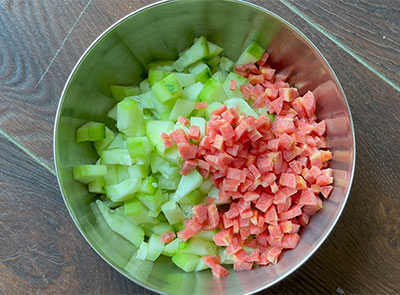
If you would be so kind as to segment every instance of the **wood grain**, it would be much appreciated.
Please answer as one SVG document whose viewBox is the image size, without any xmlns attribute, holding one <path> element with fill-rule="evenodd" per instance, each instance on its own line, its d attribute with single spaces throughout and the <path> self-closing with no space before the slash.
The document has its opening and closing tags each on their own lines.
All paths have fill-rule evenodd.
<svg viewBox="0 0 400 295">
<path fill-rule="evenodd" d="M 400 113 L 399 94 L 328 39 L 278 1 L 252 1 L 282 16 L 304 32 L 326 57 L 341 81 L 350 104 L 356 129 L 357 145 L 357 159 L 356 174 L 350 198 L 342 217 L 329 238 L 307 263 L 288 278 L 259 294 L 335 294 L 340 287 L 347 294 L 397 294 L 400 289 L 400 193 L 399 153 L 400 139 L 398 130 Z M 0 127 L 26 145 L 30 150 L 48 163 L 52 163 L 51 142 L 53 120 L 59 95 L 72 67 L 89 44 L 107 27 L 124 15 L 153 1 L 109 1 L 105 0 L 81 1 L 0 1 L 0 26 L 5 29 L 0 31 Z M 0 200 L 0 294 L 56 293 L 61 294 L 152 294 L 121 276 L 92 251 L 73 224 L 60 195 L 55 178 L 12 144 L 0 138 L 0 186 L 2 190 Z M 350 33 L 345 38 L 357 40 L 358 29 L 347 28 Z M 40 84 L 35 87 L 61 45 L 61 48 Z M 320 6 L 321 2 L 304 3 L 313 10 L 315 5 Z M 371 55 L 371 60 L 378 64 L 385 62 Z M 398 31 L 393 33 L 393 41 L 400 38 Z M 328 21 L 325 25 L 335 31 L 335 26 Z M 379 49 L 370 46 L 369 51 L 379 53 Z M 396 75 L 396 70 L 388 67 L 389 74 Z M 350 5 L 347 13 L 357 9 Z M 390 20 L 390 25 L 396 25 L 396 20 Z M 371 0 L 362 5 L 373 5 Z"/>
<path fill-rule="evenodd" d="M 373 1 L 358 0 L 354 1 L 338 0 L 333 1 L 329 0 L 320 0 L 316 1 L 312 0 L 301 1 L 295 0 L 289 0 L 296 8 L 322 27 L 379 71 L 384 74 L 398 84 L 400 79 L 400 33 L 400 2 L 396 0 Z"/>
</svg>

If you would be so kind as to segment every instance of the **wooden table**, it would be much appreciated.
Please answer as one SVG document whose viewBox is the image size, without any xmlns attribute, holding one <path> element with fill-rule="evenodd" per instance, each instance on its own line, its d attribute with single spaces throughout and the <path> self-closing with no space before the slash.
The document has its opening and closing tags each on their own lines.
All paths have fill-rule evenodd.
<svg viewBox="0 0 400 295">
<path fill-rule="evenodd" d="M 150 294 L 150 292 L 124 278 L 104 262 L 88 245 L 75 227 L 67 211 L 58 188 L 53 165 L 52 142 L 53 122 L 61 90 L 73 66 L 84 51 L 99 34 L 124 15 L 154 1 L 146 0 L 38 0 L 24 1 L 2 0 L 0 4 L 0 201 L 0 294 L 44 293 L 95 294 Z M 400 293 L 400 83 L 400 0 L 354 0 L 258 1 L 253 2 L 270 9 L 302 30 L 323 53 L 339 77 L 351 106 L 357 136 L 357 163 L 355 179 L 349 200 L 342 217 L 329 238 L 305 265 L 288 278 L 261 294 L 301 294 L 305 293 L 322 294 L 342 293 L 353 294 Z"/>
</svg>

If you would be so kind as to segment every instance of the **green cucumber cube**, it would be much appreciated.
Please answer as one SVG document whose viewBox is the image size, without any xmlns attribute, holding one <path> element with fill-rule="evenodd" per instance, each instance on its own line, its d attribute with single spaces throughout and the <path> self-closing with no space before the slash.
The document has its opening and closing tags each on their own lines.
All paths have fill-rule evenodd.
<svg viewBox="0 0 400 295">
<path fill-rule="evenodd" d="M 192 101 L 196 101 L 199 94 L 203 88 L 205 86 L 200 82 L 198 82 L 184 89 L 184 95 L 186 99 Z"/>
<path fill-rule="evenodd" d="M 96 203 L 97 206 L 104 219 L 111 229 L 125 238 L 139 248 L 144 239 L 144 233 L 143 229 L 136 225 L 123 215 L 118 214 L 114 211 L 110 209 L 104 204 L 99 200 L 97 200 Z"/>
<path fill-rule="evenodd" d="M 211 268 L 202 260 L 204 259 L 200 259 L 200 260 L 194 271 L 196 272 L 208 269 Z"/>
<path fill-rule="evenodd" d="M 175 103 L 175 100 L 168 101 L 164 103 L 162 103 L 157 100 L 153 94 L 152 95 L 152 102 L 154 106 L 155 110 L 152 110 L 152 112 L 157 119 L 166 120 L 170 119 L 169 118 L 169 115 Z"/>
<path fill-rule="evenodd" d="M 149 249 L 149 244 L 143 241 L 138 249 L 136 253 L 136 258 L 141 260 L 145 260 Z"/>
<path fill-rule="evenodd" d="M 178 99 L 175 104 L 169 116 L 169 121 L 176 122 L 179 116 L 188 117 L 192 111 L 193 111 L 195 106 L 195 102 L 193 101 L 181 99 Z"/>
<path fill-rule="evenodd" d="M 129 220 L 138 225 L 151 225 L 158 224 L 159 220 L 153 217 L 149 216 L 149 212 L 150 212 L 147 208 L 139 199 L 135 197 L 129 200 L 125 201 L 124 206 L 120 207 L 123 212 L 124 215 L 128 217 Z"/>
<path fill-rule="evenodd" d="M 145 136 L 145 123 L 143 113 L 143 111 L 138 102 L 131 98 L 126 98 L 119 103 L 117 109 L 117 128 L 122 132 L 128 136 Z"/>
<path fill-rule="evenodd" d="M 148 64 L 148 68 L 150 69 L 164 71 L 168 71 L 170 72 L 174 70 L 173 65 L 174 61 L 172 60 L 164 60 L 160 61 L 155 61 Z"/>
<path fill-rule="evenodd" d="M 202 62 L 199 62 L 189 67 L 188 69 L 191 74 L 193 74 L 197 82 L 206 83 L 206 82 L 210 77 L 211 79 L 211 72 L 209 68 L 206 64 Z"/>
<path fill-rule="evenodd" d="M 78 165 L 73 168 L 73 178 L 76 180 L 85 184 L 87 184 L 107 174 L 107 167 L 103 165 Z"/>
<path fill-rule="evenodd" d="M 176 145 L 172 146 L 172 147 L 165 150 L 164 157 L 167 161 L 178 166 L 179 166 L 182 164 L 182 160 L 178 149 Z"/>
<path fill-rule="evenodd" d="M 138 97 L 141 103 L 142 108 L 145 109 L 155 109 L 155 107 L 153 101 L 153 96 L 151 91 L 150 91 L 143 93 L 140 95 Z"/>
<path fill-rule="evenodd" d="M 138 193 L 143 193 L 153 195 L 156 191 L 157 186 L 157 182 L 155 178 L 151 175 L 142 180 L 142 182 L 141 186 L 138 190 Z"/>
<path fill-rule="evenodd" d="M 201 257 L 197 255 L 188 253 L 178 252 L 170 259 L 174 262 L 175 266 L 176 265 L 184 271 L 187 272 L 194 272 L 201 259 Z"/>
<path fill-rule="evenodd" d="M 203 180 L 202 176 L 200 174 L 196 169 L 189 174 L 187 175 L 183 175 L 180 180 L 178 187 L 174 195 L 173 196 L 173 200 L 176 202 L 183 198 L 183 197 L 196 189 L 202 184 Z"/>
<path fill-rule="evenodd" d="M 112 185 L 117 184 L 120 182 L 118 178 L 117 167 L 117 165 L 107 165 L 107 173 L 104 177 L 105 185 Z M 125 165 L 124 167 L 126 167 Z"/>
<path fill-rule="evenodd" d="M 180 207 L 173 201 L 168 201 L 161 206 L 161 209 L 168 221 L 170 225 L 176 224 L 182 222 L 184 218 L 183 213 Z"/>
<path fill-rule="evenodd" d="M 194 75 L 190 73 L 174 73 L 179 82 L 182 87 L 187 87 L 196 83 L 196 80 Z"/>
<path fill-rule="evenodd" d="M 115 134 L 107 127 L 105 127 L 105 138 L 101 140 L 97 141 L 96 140 L 93 144 L 98 154 L 101 155 L 102 151 L 104 151 L 111 143 L 114 139 L 115 138 Z"/>
<path fill-rule="evenodd" d="M 222 83 L 217 81 L 217 80 L 210 78 L 205 84 L 203 88 L 199 94 L 197 100 L 199 101 L 208 102 L 210 103 L 215 101 L 222 102 L 227 98 L 223 88 Z"/>
<path fill-rule="evenodd" d="M 174 256 L 178 251 L 179 249 L 179 244 L 183 241 L 179 238 L 177 238 L 173 240 L 173 241 L 166 245 L 164 247 L 162 254 L 163 255 L 170 257 Z"/>
<path fill-rule="evenodd" d="M 233 69 L 234 65 L 234 62 L 228 58 L 224 57 L 221 57 L 219 65 L 221 69 L 225 71 L 225 72 L 229 72 Z"/>
<path fill-rule="evenodd" d="M 145 159 L 152 151 L 152 147 L 147 137 L 143 136 L 145 137 L 131 137 L 127 138 L 126 142 L 126 146 L 130 156 L 134 159 Z"/>
<path fill-rule="evenodd" d="M 212 189 L 213 185 L 213 184 L 210 179 L 206 179 L 200 186 L 199 189 L 203 194 L 208 194 L 211 189 Z"/>
<path fill-rule="evenodd" d="M 224 104 L 229 108 L 235 107 L 239 109 L 239 113 L 245 113 L 247 117 L 248 116 L 252 116 L 256 118 L 258 118 L 258 114 L 252 109 L 244 99 L 240 98 L 230 98 L 225 101 Z"/>
<path fill-rule="evenodd" d="M 158 82 L 162 80 L 171 74 L 171 72 L 162 71 L 160 70 L 151 69 L 149 70 L 148 81 L 150 88 L 152 87 Z"/>
<path fill-rule="evenodd" d="M 161 205 L 165 203 L 168 199 L 167 196 L 162 193 L 161 190 L 156 190 L 158 191 L 153 194 L 137 193 L 136 195 L 139 200 L 151 211 L 154 213 L 159 213 L 160 211 Z"/>
<path fill-rule="evenodd" d="M 165 161 L 158 169 L 158 170 L 165 178 L 170 179 L 179 178 L 180 175 L 178 167 L 171 166 L 169 162 Z"/>
<path fill-rule="evenodd" d="M 225 80 L 227 76 L 227 75 L 220 71 L 218 71 L 214 73 L 212 77 L 215 80 L 221 83 L 223 83 Z"/>
<path fill-rule="evenodd" d="M 118 102 L 122 101 L 125 97 L 134 96 L 140 94 L 140 89 L 139 87 L 125 86 L 114 85 L 110 85 L 110 90 L 113 97 L 116 102 Z"/>
<path fill-rule="evenodd" d="M 218 66 L 220 62 L 220 56 L 216 56 L 214 57 L 207 62 L 208 64 L 213 70 L 214 71 L 219 68 L 218 67 Z"/>
<path fill-rule="evenodd" d="M 209 54 L 204 58 L 209 60 L 219 55 L 223 50 L 224 49 L 215 44 L 209 41 L 208 40 L 208 44 Z"/>
<path fill-rule="evenodd" d="M 176 70 L 180 72 L 190 65 L 197 62 L 206 57 L 209 55 L 208 41 L 207 40 L 204 36 L 201 36 L 187 51 L 174 62 L 173 66 Z"/>
<path fill-rule="evenodd" d="M 100 194 L 104 194 L 105 192 L 104 188 L 105 184 L 104 177 L 101 177 L 94 180 L 88 184 L 88 191 L 94 193 Z"/>
<path fill-rule="evenodd" d="M 148 246 L 148 251 L 146 257 L 147 260 L 154 261 L 160 256 L 162 252 L 165 244 L 160 241 L 160 236 L 156 234 L 153 233 L 150 237 L 148 241 L 149 247 Z"/>
<path fill-rule="evenodd" d="M 115 104 L 107 113 L 107 117 L 108 117 L 116 121 L 117 119 L 117 104 Z"/>
<path fill-rule="evenodd" d="M 163 189 L 172 190 L 176 190 L 178 186 L 180 179 L 181 178 L 174 178 L 170 179 L 166 178 L 162 175 L 161 174 L 158 178 L 158 188 Z"/>
<path fill-rule="evenodd" d="M 113 140 L 108 146 L 106 149 L 106 150 L 110 150 L 118 148 L 125 148 L 125 137 L 122 133 L 118 133 Z"/>
<path fill-rule="evenodd" d="M 182 87 L 180 83 L 175 74 L 172 73 L 160 81 L 154 84 L 152 88 L 152 92 L 155 97 L 159 102 L 163 103 L 170 100 L 174 100 L 182 96 L 183 92 Z"/>
<path fill-rule="evenodd" d="M 201 256 L 216 256 L 217 252 L 217 247 L 213 241 L 206 240 L 199 238 L 195 238 L 193 237 L 188 241 L 179 245 L 179 252 L 194 254 Z"/>
<path fill-rule="evenodd" d="M 150 165 L 152 173 L 156 173 L 159 172 L 159 168 L 166 160 L 160 157 L 157 153 L 153 153 L 151 156 L 150 163 Z"/>
<path fill-rule="evenodd" d="M 133 178 L 134 177 L 140 178 L 144 178 L 149 174 L 150 170 L 149 163 L 146 163 L 142 165 L 136 164 L 130 167 L 128 167 L 128 171 L 129 177 Z"/>
<path fill-rule="evenodd" d="M 132 160 L 128 150 L 126 149 L 112 149 L 110 150 L 104 150 L 101 154 L 101 163 L 104 164 L 116 164 L 129 166 L 132 165 Z"/>
<path fill-rule="evenodd" d="M 128 178 L 120 183 L 112 185 L 106 185 L 105 187 L 106 196 L 114 202 L 117 202 L 126 200 L 134 196 L 135 193 L 139 188 L 141 184 L 141 179 L 137 178 Z"/>
<path fill-rule="evenodd" d="M 193 238 L 197 238 L 210 241 L 214 241 L 213 240 L 214 235 L 218 232 L 217 230 L 209 231 L 202 230 L 194 236 L 193 237 Z"/>
<path fill-rule="evenodd" d="M 248 82 L 248 79 L 239 75 L 235 73 L 229 73 L 224 82 L 223 83 L 223 87 L 226 94 L 228 98 L 243 98 L 243 95 L 241 91 L 240 92 L 240 87 Z M 234 91 L 230 90 L 230 85 L 232 80 L 236 80 L 236 87 Z"/>
<path fill-rule="evenodd" d="M 236 65 L 252 63 L 254 63 L 261 59 L 265 51 L 265 49 L 255 42 L 253 42 L 249 44 L 249 45 L 241 54 L 238 59 L 236 63 Z"/>
<path fill-rule="evenodd" d="M 161 133 L 163 132 L 167 134 L 168 134 L 172 131 L 174 127 L 174 123 L 167 121 L 155 120 L 151 120 L 146 122 L 146 135 L 149 139 L 150 143 L 156 150 L 160 155 L 163 155 L 166 149 L 163 141 L 161 137 Z"/>
<path fill-rule="evenodd" d="M 174 227 L 169 224 L 170 223 L 164 222 L 160 222 L 159 224 L 155 225 L 151 228 L 152 232 L 160 236 L 164 234 L 165 233 L 170 232 L 174 232 Z"/>
<path fill-rule="evenodd" d="M 226 253 L 226 251 L 225 247 L 223 248 L 218 249 L 218 255 L 220 258 L 220 264 L 234 264 L 233 255 L 230 255 Z"/>
<path fill-rule="evenodd" d="M 103 140 L 106 136 L 105 128 L 105 124 L 104 123 L 92 122 L 88 122 L 83 125 L 79 128 L 77 130 L 76 137 L 76 141 L 77 143 L 87 141 L 94 141 Z"/>
<path fill-rule="evenodd" d="M 142 83 L 141 81 L 139 85 L 141 93 L 142 94 L 143 94 L 150 91 L 151 90 L 150 87 L 148 80 L 149 79 L 146 79 L 142 81 Z"/>
<path fill-rule="evenodd" d="M 178 203 L 182 205 L 189 205 L 193 206 L 198 204 L 202 202 L 205 198 L 205 196 L 202 192 L 198 190 L 194 190 L 194 191 L 188 194 L 179 200 Z"/>
</svg>

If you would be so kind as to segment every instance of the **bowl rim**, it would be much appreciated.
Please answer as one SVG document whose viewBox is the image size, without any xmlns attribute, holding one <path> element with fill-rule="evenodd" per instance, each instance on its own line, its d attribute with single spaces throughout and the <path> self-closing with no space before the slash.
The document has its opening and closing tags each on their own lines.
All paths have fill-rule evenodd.
<svg viewBox="0 0 400 295">
<path fill-rule="evenodd" d="M 168 293 L 153 287 L 129 275 L 113 264 L 101 254 L 87 238 L 73 212 L 71 207 L 64 194 L 64 190 L 59 175 L 59 167 L 57 161 L 57 134 L 61 110 L 64 102 L 65 96 L 71 81 L 80 65 L 86 57 L 102 38 L 119 25 L 132 16 L 140 12 L 171 2 L 182 2 L 186 0 L 161 0 L 142 7 L 129 13 L 115 22 L 102 32 L 88 47 L 80 57 L 74 66 L 66 81 L 59 100 L 55 118 L 53 134 L 53 153 L 56 176 L 62 197 L 70 215 L 80 233 L 93 250 L 109 265 L 129 280 L 151 291 L 166 295 L 175 293 Z M 349 180 L 349 184 L 344 196 L 344 200 L 343 204 L 340 208 L 338 214 L 320 240 L 320 241 L 308 254 L 303 257 L 301 261 L 282 275 L 275 278 L 270 283 L 250 291 L 246 294 L 253 294 L 270 287 L 281 281 L 290 275 L 298 269 L 316 252 L 325 241 L 330 234 L 340 218 L 342 214 L 350 194 L 355 172 L 356 152 L 356 145 L 354 125 L 348 101 L 342 86 L 336 74 L 324 56 L 312 41 L 293 25 L 285 19 L 269 10 L 256 4 L 248 2 L 244 0 L 221 0 L 227 2 L 234 2 L 254 8 L 265 14 L 272 16 L 278 20 L 291 30 L 301 36 L 306 43 L 313 48 L 325 64 L 337 84 L 340 91 L 343 96 L 345 105 L 349 116 L 349 121 L 351 129 L 351 139 L 353 143 L 353 156 Z M 214 0 L 199 0 L 205 2 Z"/>
</svg>

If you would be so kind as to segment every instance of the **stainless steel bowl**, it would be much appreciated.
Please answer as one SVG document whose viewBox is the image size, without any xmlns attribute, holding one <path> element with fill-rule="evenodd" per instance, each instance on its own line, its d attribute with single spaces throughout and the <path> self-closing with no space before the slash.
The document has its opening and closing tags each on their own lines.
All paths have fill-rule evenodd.
<svg viewBox="0 0 400 295">
<path fill-rule="evenodd" d="M 246 2 L 229 0 L 177 0 L 153 4 L 130 14 L 113 25 L 90 46 L 73 69 L 62 94 L 56 117 L 54 136 L 54 157 L 60 187 L 67 207 L 74 221 L 82 234 L 97 253 L 114 268 L 131 280 L 153 291 L 166 294 L 234 294 L 253 293 L 270 286 L 286 277 L 306 261 L 319 247 L 334 227 L 346 203 L 352 182 L 355 163 L 355 141 L 351 116 L 345 96 L 336 75 L 318 50 L 302 33 L 280 17 L 260 7 Z M 318 115 L 327 122 L 328 142 L 334 156 L 330 167 L 334 169 L 335 187 L 329 200 L 325 202 L 323 210 L 314 216 L 302 236 L 301 242 L 295 250 L 286 252 L 279 263 L 246 272 L 233 272 L 227 277 L 220 280 L 212 277 L 211 272 L 184 273 L 172 264 L 169 258 L 161 257 L 155 263 L 147 262 L 135 265 L 136 269 L 128 273 L 123 269 L 136 249 L 112 231 L 102 222 L 97 222 L 94 214 L 89 205 L 93 197 L 83 185 L 73 180 L 71 170 L 74 165 L 95 162 L 97 156 L 90 144 L 75 144 L 75 131 L 84 121 L 93 120 L 114 124 L 104 114 L 114 104 L 109 91 L 108 84 L 135 84 L 141 81 L 149 61 L 177 58 L 178 52 L 191 43 L 194 37 L 203 35 L 224 48 L 225 55 L 234 60 L 252 39 L 271 49 L 271 64 L 278 69 L 291 72 L 290 81 L 303 92 L 313 90 L 318 102 Z"/>
</svg>

